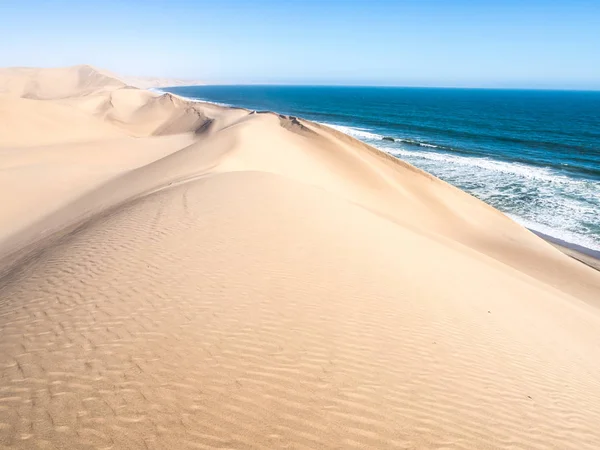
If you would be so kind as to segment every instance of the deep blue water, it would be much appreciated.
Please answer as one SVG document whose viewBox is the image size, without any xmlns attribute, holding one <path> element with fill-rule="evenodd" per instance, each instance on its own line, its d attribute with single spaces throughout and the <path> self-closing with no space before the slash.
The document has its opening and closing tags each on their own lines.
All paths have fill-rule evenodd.
<svg viewBox="0 0 600 450">
<path fill-rule="evenodd" d="M 600 92 L 411 88 L 282 86 L 197 86 L 164 89 L 182 96 L 217 103 L 299 116 L 332 126 L 421 168 L 487 202 L 533 230 L 592 249 L 600 250 Z M 382 141 L 383 136 L 393 137 L 397 142 Z"/>
</svg>

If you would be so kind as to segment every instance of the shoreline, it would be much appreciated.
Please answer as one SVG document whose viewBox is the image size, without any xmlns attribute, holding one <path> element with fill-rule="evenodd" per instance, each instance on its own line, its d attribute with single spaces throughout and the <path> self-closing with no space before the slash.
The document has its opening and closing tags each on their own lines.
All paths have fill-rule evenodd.
<svg viewBox="0 0 600 450">
<path fill-rule="evenodd" d="M 527 227 L 524 227 L 568 256 L 596 270 L 600 271 L 600 251 L 596 250 L 574 243 L 562 240 Z M 224 108 L 239 109 L 250 111 L 250 109 L 240 106 L 209 101 L 180 95 L 167 90 L 172 87 L 182 87 L 180 86 L 169 86 L 159 88 L 151 89 L 155 92 L 160 93 L 168 93 L 188 101 L 207 104 Z M 359 139 L 346 133 L 343 134 Z M 401 160 L 397 155 L 391 155 Z M 322 125 L 330 126 L 327 123 Z M 519 222 L 511 218 L 514 222 Z"/>
<path fill-rule="evenodd" d="M 596 270 L 600 271 L 600 251 L 595 250 L 562 240 L 528 228 L 528 230 L 553 246 L 568 256 Z"/>
</svg>

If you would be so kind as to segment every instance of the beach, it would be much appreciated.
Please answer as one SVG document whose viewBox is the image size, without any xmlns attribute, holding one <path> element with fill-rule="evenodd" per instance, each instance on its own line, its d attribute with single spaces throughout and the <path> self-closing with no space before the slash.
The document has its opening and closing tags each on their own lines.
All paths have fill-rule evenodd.
<svg viewBox="0 0 600 450">
<path fill-rule="evenodd" d="M 132 87 L 111 74 L 87 65 L 56 69 L 0 69 L 0 448 L 179 448 L 560 448 L 595 449 L 600 447 L 600 345 L 600 272 L 564 253 L 490 205 L 413 166 L 333 128 L 294 116 L 213 105 Z"/>
</svg>

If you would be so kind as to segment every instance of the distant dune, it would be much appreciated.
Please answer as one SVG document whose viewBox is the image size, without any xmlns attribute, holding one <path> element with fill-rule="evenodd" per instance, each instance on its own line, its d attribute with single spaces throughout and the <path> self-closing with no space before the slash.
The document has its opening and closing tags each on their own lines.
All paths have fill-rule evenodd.
<svg viewBox="0 0 600 450">
<path fill-rule="evenodd" d="M 119 76 L 118 78 L 127 84 L 136 87 L 143 89 L 166 87 L 200 85 L 204 85 L 205 83 L 201 81 L 192 79 L 176 79 L 172 78 L 150 77 Z"/>
<path fill-rule="evenodd" d="M 126 448 L 130 449 L 239 448 L 600 448 L 600 273 L 570 258 L 491 207 L 432 176 L 328 127 L 293 117 L 215 106 L 134 88 L 107 73 L 85 65 L 61 69 L 0 69 L 0 448 Z"/>
</svg>

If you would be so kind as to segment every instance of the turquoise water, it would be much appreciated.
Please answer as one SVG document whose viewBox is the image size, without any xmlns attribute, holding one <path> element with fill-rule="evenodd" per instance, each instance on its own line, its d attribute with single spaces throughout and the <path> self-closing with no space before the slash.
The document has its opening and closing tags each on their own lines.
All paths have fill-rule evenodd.
<svg viewBox="0 0 600 450">
<path fill-rule="evenodd" d="M 363 87 L 255 86 L 201 86 L 169 88 L 165 90 L 190 98 L 258 110 L 269 110 L 302 117 L 332 126 L 431 173 L 492 205 L 529 228 L 562 240 L 600 251 L 600 92 L 502 90 Z M 382 141 L 383 136 L 393 137 L 395 142 Z"/>
</svg>

